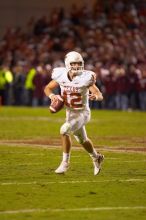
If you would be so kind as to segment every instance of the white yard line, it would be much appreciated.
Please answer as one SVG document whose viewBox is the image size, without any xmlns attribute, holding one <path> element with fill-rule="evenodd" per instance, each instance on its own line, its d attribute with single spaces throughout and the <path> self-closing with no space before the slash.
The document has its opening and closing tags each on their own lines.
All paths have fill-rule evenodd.
<svg viewBox="0 0 146 220">
<path fill-rule="evenodd" d="M 28 182 L 2 182 L 1 181 L 0 186 L 17 185 L 38 185 L 36 184 L 40 185 L 45 184 L 45 185 L 54 184 L 73 184 L 88 183 L 97 183 L 112 182 L 145 182 L 146 180 L 146 179 L 118 179 L 110 180 L 112 179 L 108 179 L 106 180 L 83 180 L 79 181 L 75 180 L 76 181 L 72 180 L 74 181 L 55 181 L 43 182 L 39 181 L 41 182 L 36 181 Z"/>
<path fill-rule="evenodd" d="M 47 164 L 47 162 L 33 163 L 29 163 L 25 162 L 27 163 L 16 163 L 14 166 L 14 167 L 19 166 L 34 166 L 32 165 L 36 166 L 43 165 Z M 10 163 L 5 164 L 5 165 L 2 163 L 0 163 L 0 166 L 11 166 L 12 168 L 12 163 L 8 164 Z"/>
<path fill-rule="evenodd" d="M 43 117 L 37 116 L 36 117 L 30 116 L 31 117 L 25 116 L 18 116 L 14 117 L 16 116 L 6 117 L 1 117 L 0 115 L 0 121 L 20 121 L 18 120 L 25 121 L 43 121 L 54 122 L 58 122 L 56 123 L 61 122 L 65 121 L 63 120 L 65 119 L 57 118 L 57 119 L 49 117 L 41 116 Z"/>
<path fill-rule="evenodd" d="M 112 160 L 117 163 L 118 160 L 118 163 L 134 163 L 139 162 L 137 163 L 142 162 L 146 162 L 146 160 L 119 160 L 119 158 L 114 159 L 110 158 L 105 157 L 107 158 L 105 158 L 107 162 L 107 160 Z M 82 161 L 82 163 L 84 163 L 88 163 L 88 161 L 83 161 L 85 162 Z M 78 162 L 71 162 L 74 163 L 81 163 L 77 161 Z"/>
<path fill-rule="evenodd" d="M 77 212 L 94 211 L 105 211 L 122 210 L 141 210 L 146 209 L 146 206 L 137 206 L 129 207 L 131 206 L 127 207 L 129 206 L 120 207 L 116 206 L 118 207 L 88 207 L 74 208 L 58 209 L 48 208 L 44 209 L 38 208 L 40 209 L 28 209 L 12 210 L 0 211 L 0 214 L 16 214 L 27 213 L 31 213 L 48 212 Z"/>
<path fill-rule="evenodd" d="M 56 145 L 43 144 L 31 143 L 24 143 L 22 139 L 22 142 L 17 142 L 17 139 L 16 141 L 17 143 L 14 142 L 14 140 L 10 141 L 5 141 L 1 140 L 0 142 L 0 146 L 4 146 L 19 147 L 31 147 L 35 148 L 33 147 L 38 147 L 46 149 L 58 149 L 62 146 Z M 98 147 L 98 150 L 101 151 L 111 152 L 126 153 L 124 152 L 129 153 L 135 153 L 146 154 L 146 151 L 136 150 L 134 150 L 134 147 L 130 149 L 133 149 L 131 150 L 125 148 L 121 149 L 117 149 L 115 146 L 115 149 L 112 147 L 113 148 L 107 147 L 102 146 L 104 147 Z M 81 150 L 84 148 L 80 147 L 72 147 L 73 150 Z M 20 139 L 19 141 L 21 141 Z M 129 146 L 128 148 L 130 148 Z"/>
<path fill-rule="evenodd" d="M 31 143 L 22 143 L 24 142 L 11 143 L 14 141 L 10 142 L 12 141 L 8 142 L 6 142 L 0 141 L 0 146 L 3 145 L 1 146 L 5 145 L 3 146 L 19 147 L 25 147 L 23 146 L 30 147 L 37 147 L 51 149 L 57 148 L 57 149 L 61 146 L 56 145 L 55 147 L 55 145 L 43 144 L 39 144 L 35 143 L 37 144 Z"/>
<path fill-rule="evenodd" d="M 24 163 L 17 163 L 13 166 L 33 166 L 33 165 L 37 166 L 41 165 L 45 165 L 49 164 L 49 160 L 48 162 L 46 161 L 44 162 L 35 163 L 31 162 L 33 163 L 30 162 L 26 163 L 28 162 Z M 115 159 L 114 158 L 114 162 L 116 162 L 116 164 L 118 160 L 118 163 L 140 163 L 146 162 L 146 160 L 134 160 L 136 161 L 130 160 L 126 161 L 126 160 L 119 161 L 119 158 Z M 82 162 L 78 161 L 73 161 L 70 163 L 75 164 L 79 164 Z M 90 162 L 88 161 L 82 161 L 83 164 L 87 164 Z M 5 166 L 11 166 L 12 168 L 12 164 L 7 163 L 6 165 L 5 163 Z M 106 162 L 108 160 L 113 160 L 110 158 L 106 158 Z M 1 161 L 0 166 L 4 166 L 4 163 L 2 163 Z M 77 156 L 72 156 L 72 158 L 77 158 Z M 54 158 L 59 157 L 60 159 L 60 156 L 57 156 Z"/>
</svg>

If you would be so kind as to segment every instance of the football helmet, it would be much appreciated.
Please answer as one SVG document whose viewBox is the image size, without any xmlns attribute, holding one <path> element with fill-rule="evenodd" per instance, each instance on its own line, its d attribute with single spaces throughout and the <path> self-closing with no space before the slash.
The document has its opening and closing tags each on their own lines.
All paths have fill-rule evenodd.
<svg viewBox="0 0 146 220">
<path fill-rule="evenodd" d="M 70 70 L 74 72 L 77 76 L 78 75 L 84 70 L 84 61 L 80 53 L 73 51 L 68 53 L 67 53 L 65 57 L 65 66 L 68 71 L 70 71 Z"/>
</svg>

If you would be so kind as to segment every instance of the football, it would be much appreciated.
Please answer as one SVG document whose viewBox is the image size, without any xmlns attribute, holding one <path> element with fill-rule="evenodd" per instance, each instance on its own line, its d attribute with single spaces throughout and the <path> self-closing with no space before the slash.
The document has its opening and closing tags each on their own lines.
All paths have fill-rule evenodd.
<svg viewBox="0 0 146 220">
<path fill-rule="evenodd" d="M 49 107 L 50 112 L 53 113 L 57 113 L 58 112 L 63 108 L 64 104 L 63 98 L 59 95 L 56 95 L 58 99 L 56 100 L 58 101 L 52 102 L 51 103 Z"/>
</svg>

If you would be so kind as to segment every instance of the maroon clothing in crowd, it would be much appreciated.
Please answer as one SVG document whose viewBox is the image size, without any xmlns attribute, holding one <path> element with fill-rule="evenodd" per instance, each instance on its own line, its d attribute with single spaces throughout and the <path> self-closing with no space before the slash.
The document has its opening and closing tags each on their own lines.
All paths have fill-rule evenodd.
<svg viewBox="0 0 146 220">
<path fill-rule="evenodd" d="M 114 75 L 110 74 L 109 75 L 108 74 L 106 78 L 105 76 L 104 82 L 105 90 L 105 94 L 109 96 L 115 94 L 116 94 L 116 80 Z"/>
<path fill-rule="evenodd" d="M 44 87 L 46 83 L 46 77 L 41 73 L 36 73 L 35 78 L 34 76 L 33 82 L 35 87 L 34 88 L 34 97 L 40 99 L 42 98 L 43 100 L 44 94 Z"/>
<path fill-rule="evenodd" d="M 126 75 L 121 75 L 120 77 L 119 75 L 116 81 L 116 92 L 122 94 L 127 94 L 128 92 L 128 88 L 129 90 L 128 85 L 129 87 L 128 80 L 128 79 Z"/>
</svg>

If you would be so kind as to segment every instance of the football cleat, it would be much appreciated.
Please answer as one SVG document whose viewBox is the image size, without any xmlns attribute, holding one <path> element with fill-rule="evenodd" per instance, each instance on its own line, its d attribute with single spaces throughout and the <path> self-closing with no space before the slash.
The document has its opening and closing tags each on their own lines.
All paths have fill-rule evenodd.
<svg viewBox="0 0 146 220">
<path fill-rule="evenodd" d="M 94 171 L 94 175 L 98 175 L 99 174 L 101 169 L 101 165 L 104 159 L 104 155 L 102 155 L 98 153 L 97 157 L 93 159 Z"/>
<path fill-rule="evenodd" d="M 59 174 L 63 174 L 64 173 L 68 170 L 69 166 L 70 165 L 66 162 L 62 161 L 60 165 L 55 171 L 55 173 Z"/>
</svg>

